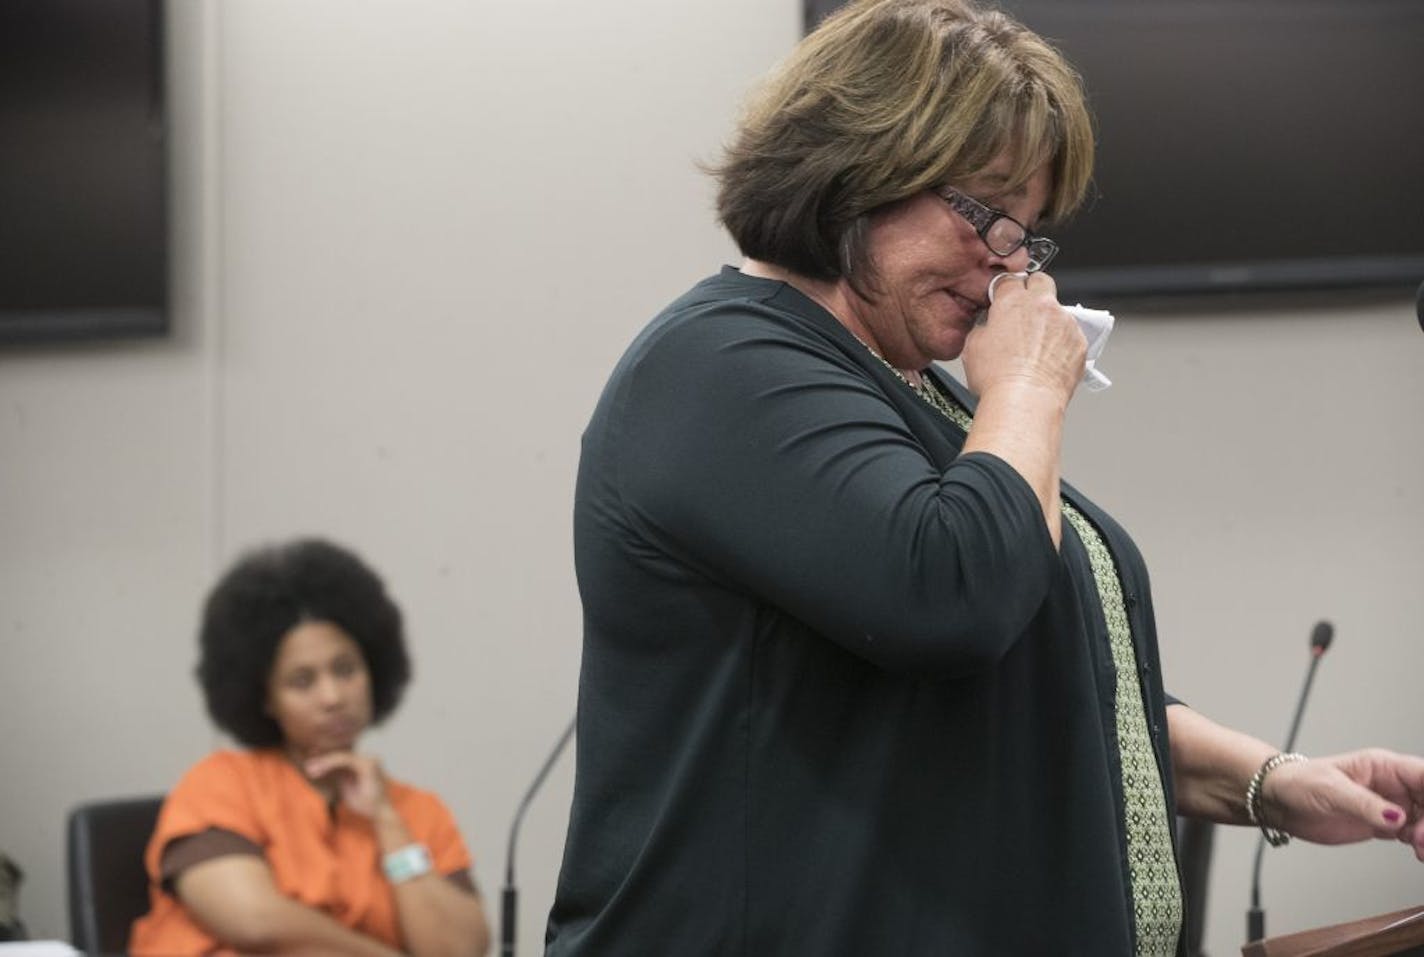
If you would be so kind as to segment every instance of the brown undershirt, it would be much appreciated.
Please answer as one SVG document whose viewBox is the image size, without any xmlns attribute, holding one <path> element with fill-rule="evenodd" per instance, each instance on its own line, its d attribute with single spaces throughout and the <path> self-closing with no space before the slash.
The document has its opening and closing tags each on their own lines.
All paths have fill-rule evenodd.
<svg viewBox="0 0 1424 957">
<path fill-rule="evenodd" d="M 221 828 L 210 828 L 202 832 L 177 838 L 169 842 L 164 849 L 160 862 L 161 886 L 166 893 L 174 895 L 174 882 L 181 872 L 197 864 L 219 857 L 237 854 L 245 854 L 260 857 L 265 856 L 261 847 L 240 834 Z M 453 884 L 477 896 L 479 892 L 468 869 L 461 869 L 444 876 Z"/>
</svg>

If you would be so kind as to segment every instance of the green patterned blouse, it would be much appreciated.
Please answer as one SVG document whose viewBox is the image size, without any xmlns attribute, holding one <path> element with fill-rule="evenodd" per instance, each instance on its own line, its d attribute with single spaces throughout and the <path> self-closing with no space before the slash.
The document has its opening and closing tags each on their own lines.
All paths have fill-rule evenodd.
<svg viewBox="0 0 1424 957">
<path fill-rule="evenodd" d="M 1153 751 L 1140 685 L 1135 652 L 1118 572 L 1109 548 L 1095 527 L 1065 499 L 1062 504 L 1063 516 L 1079 536 L 1088 554 L 1107 627 L 1116 678 L 1115 715 L 1122 780 L 1124 830 L 1127 836 L 1129 871 L 1136 931 L 1136 952 L 1139 957 L 1170 957 L 1175 954 L 1184 913 L 1162 776 Z M 925 389 L 905 383 L 967 433 L 973 420 L 969 412 L 935 386 L 932 377 L 925 375 Z"/>
</svg>

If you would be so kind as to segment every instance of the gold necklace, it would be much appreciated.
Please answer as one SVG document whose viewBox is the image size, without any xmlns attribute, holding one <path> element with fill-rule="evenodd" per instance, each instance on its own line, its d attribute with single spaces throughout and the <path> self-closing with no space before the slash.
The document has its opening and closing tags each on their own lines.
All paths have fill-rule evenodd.
<svg viewBox="0 0 1424 957">
<path fill-rule="evenodd" d="M 950 405 L 948 400 L 934 384 L 928 372 L 921 372 L 920 376 L 923 386 L 917 386 L 900 370 L 883 357 L 867 343 L 857 338 L 869 353 L 873 356 L 914 393 L 928 404 L 957 425 L 964 427 Z"/>
</svg>

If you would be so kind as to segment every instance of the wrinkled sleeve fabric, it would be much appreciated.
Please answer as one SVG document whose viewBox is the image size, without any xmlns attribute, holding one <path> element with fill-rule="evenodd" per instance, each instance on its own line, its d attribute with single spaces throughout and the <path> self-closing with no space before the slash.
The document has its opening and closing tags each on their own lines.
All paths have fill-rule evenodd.
<svg viewBox="0 0 1424 957">
<path fill-rule="evenodd" d="M 466 871 L 471 867 L 472 859 L 452 814 L 440 798 L 433 793 L 411 789 L 408 798 L 407 822 L 416 839 L 428 847 L 434 868 L 440 874 L 449 876 Z"/>
<path fill-rule="evenodd" d="M 637 536 L 713 579 L 751 593 L 801 619 L 848 650 L 888 670 L 963 673 L 990 667 L 1012 646 L 1041 606 L 1059 565 L 1037 498 L 1023 478 L 1003 460 L 986 453 L 963 454 L 939 467 L 871 377 L 833 344 L 788 329 L 746 308 L 720 311 L 665 328 L 649 339 L 620 382 L 607 437 L 625 510 Z"/>
<path fill-rule="evenodd" d="M 263 857 L 262 847 L 233 832 L 218 828 L 210 828 L 197 834 L 175 838 L 168 842 L 161 853 L 160 864 L 160 885 L 166 893 L 174 894 L 174 881 L 186 869 L 212 859 L 235 854 Z"/>
<path fill-rule="evenodd" d="M 173 841 L 213 830 L 227 832 L 260 849 L 267 840 L 249 800 L 249 788 L 238 757 L 229 752 L 217 752 L 206 757 L 187 772 L 166 797 L 146 853 L 146 864 L 150 878 L 161 882 L 164 876 L 162 858 L 165 850 Z"/>
</svg>

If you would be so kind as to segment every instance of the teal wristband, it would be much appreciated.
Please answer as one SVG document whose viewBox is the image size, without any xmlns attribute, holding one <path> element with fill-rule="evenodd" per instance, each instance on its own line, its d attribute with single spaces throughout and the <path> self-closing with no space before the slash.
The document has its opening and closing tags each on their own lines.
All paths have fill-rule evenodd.
<svg viewBox="0 0 1424 957">
<path fill-rule="evenodd" d="M 433 864 L 428 850 L 423 844 L 413 843 L 384 855 L 382 859 L 382 868 L 389 882 L 394 885 L 425 875 L 433 870 Z"/>
</svg>

